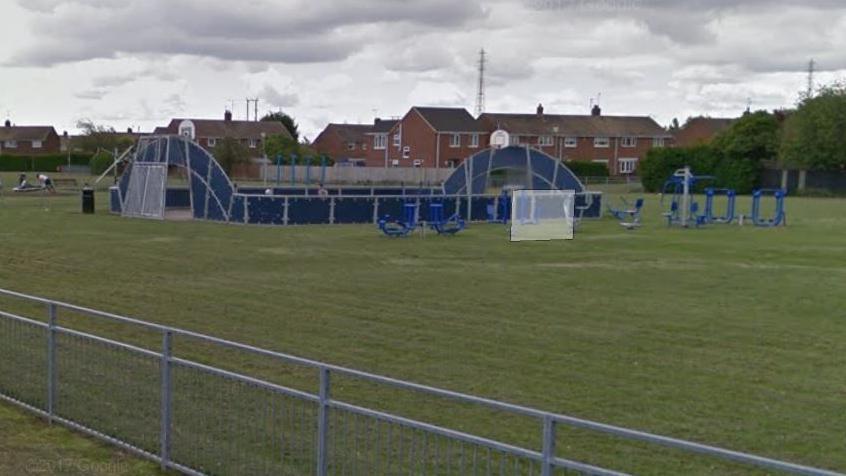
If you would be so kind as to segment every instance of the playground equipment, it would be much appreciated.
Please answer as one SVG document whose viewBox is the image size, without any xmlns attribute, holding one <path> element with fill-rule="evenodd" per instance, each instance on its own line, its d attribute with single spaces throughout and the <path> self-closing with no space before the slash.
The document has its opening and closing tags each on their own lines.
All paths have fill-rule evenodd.
<svg viewBox="0 0 846 476">
<path fill-rule="evenodd" d="M 704 216 L 707 223 L 730 224 L 735 219 L 736 199 L 736 194 L 734 189 L 728 189 L 706 188 L 705 193 L 706 199 Z M 726 196 L 726 207 L 723 215 L 715 215 L 714 201 L 717 196 Z"/>
<path fill-rule="evenodd" d="M 705 214 L 699 215 L 699 204 L 693 200 L 692 191 L 697 182 L 713 180 L 714 176 L 697 176 L 692 173 L 689 166 L 679 169 L 665 182 L 662 192 L 662 204 L 664 199 L 664 194 L 671 190 L 672 192 L 672 199 L 670 207 L 668 211 L 662 214 L 668 221 L 668 226 L 677 225 L 687 228 L 691 226 L 697 227 L 708 222 Z"/>
<path fill-rule="evenodd" d="M 624 197 L 619 197 L 624 207 L 618 208 L 614 208 L 610 205 L 608 205 L 608 210 L 611 215 L 619 221 L 620 225 L 629 230 L 637 228 L 641 225 L 641 213 L 644 203 L 644 198 L 638 198 L 633 204 L 627 201 Z"/>
<path fill-rule="evenodd" d="M 444 219 L 444 204 L 441 202 L 431 202 L 429 210 L 429 221 L 428 225 L 439 234 L 449 235 L 453 235 L 459 232 L 465 228 L 465 222 L 457 212 L 448 218 Z"/>
<path fill-rule="evenodd" d="M 403 207 L 403 219 L 392 219 L 390 216 L 386 215 L 378 221 L 378 228 L 386 235 L 392 237 L 401 237 L 406 236 L 419 226 L 417 221 L 418 209 L 417 202 L 406 202 Z"/>
<path fill-rule="evenodd" d="M 758 189 L 753 191 L 753 198 L 751 220 L 755 226 L 766 227 L 786 226 L 786 214 L 784 202 L 787 192 L 782 189 Z M 775 208 L 772 216 L 768 218 L 761 215 L 761 202 L 763 198 L 769 196 L 773 197 L 775 201 Z"/>
</svg>

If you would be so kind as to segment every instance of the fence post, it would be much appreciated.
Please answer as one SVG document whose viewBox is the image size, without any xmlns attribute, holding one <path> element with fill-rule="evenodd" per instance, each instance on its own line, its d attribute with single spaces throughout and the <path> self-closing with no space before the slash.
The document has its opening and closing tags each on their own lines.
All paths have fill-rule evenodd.
<svg viewBox="0 0 846 476">
<path fill-rule="evenodd" d="M 47 336 L 48 340 L 47 357 L 47 402 L 48 422 L 52 425 L 55 408 L 57 372 L 56 363 L 56 311 L 57 309 L 54 303 L 47 304 L 48 318 L 48 332 Z"/>
<path fill-rule="evenodd" d="M 172 331 L 167 329 L 163 331 L 162 346 L 161 375 L 161 407 L 160 448 L 161 468 L 165 471 L 170 461 L 170 456 L 172 405 L 171 370 L 172 342 Z"/>
<path fill-rule="evenodd" d="M 317 476 L 326 476 L 328 472 L 328 442 L 329 420 L 330 380 L 330 372 L 328 368 L 322 367 L 319 370 L 319 386 L 318 431 L 317 466 Z"/>
<path fill-rule="evenodd" d="M 542 476 L 552 476 L 554 473 L 554 466 L 556 438 L 556 421 L 550 416 L 548 415 L 544 417 L 543 426 L 543 442 L 542 455 L 543 459 L 542 468 Z"/>
</svg>

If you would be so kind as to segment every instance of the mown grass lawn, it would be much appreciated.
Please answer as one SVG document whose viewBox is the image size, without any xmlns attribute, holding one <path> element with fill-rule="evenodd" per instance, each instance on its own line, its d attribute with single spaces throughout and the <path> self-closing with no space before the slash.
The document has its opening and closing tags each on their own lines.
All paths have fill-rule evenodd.
<svg viewBox="0 0 846 476">
<path fill-rule="evenodd" d="M 717 225 L 698 230 L 667 229 L 661 221 L 658 198 L 648 197 L 643 228 L 628 233 L 610 219 L 583 222 L 573 242 L 509 244 L 502 225 L 474 225 L 453 239 L 434 236 L 389 240 L 369 226 L 251 227 L 195 222 L 160 222 L 125 219 L 105 214 L 106 195 L 98 195 L 100 213 L 83 217 L 76 197 L 9 197 L 0 198 L 0 287 L 54 298 L 299 355 L 473 394 L 802 463 L 846 471 L 846 236 L 846 200 L 788 198 L 789 227 L 777 229 Z M 720 474 L 744 471 L 671 452 L 654 452 L 613 439 L 563 432 L 558 455 L 633 472 Z M 536 442 L 539 430 L 485 416 L 473 427 L 444 407 L 418 401 L 403 413 L 528 444 Z M 365 389 L 352 383 L 337 390 L 355 400 L 394 409 L 386 391 Z M 250 359 L 225 357 L 223 364 L 264 374 L 273 373 Z M 291 386 L 307 387 L 312 381 L 293 372 L 272 377 Z M 107 335 L 147 342 L 133 330 L 101 327 Z M 740 210 L 747 213 L 750 204 L 741 197 Z M 215 362 L 215 355 L 200 352 L 200 358 Z"/>
</svg>

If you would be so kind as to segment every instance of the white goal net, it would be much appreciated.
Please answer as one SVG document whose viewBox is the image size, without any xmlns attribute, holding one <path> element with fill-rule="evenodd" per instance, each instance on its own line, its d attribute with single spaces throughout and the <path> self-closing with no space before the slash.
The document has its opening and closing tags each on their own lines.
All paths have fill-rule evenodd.
<svg viewBox="0 0 846 476">
<path fill-rule="evenodd" d="M 126 196 L 124 200 L 122 212 L 123 216 L 159 219 L 164 219 L 167 175 L 167 165 L 161 164 L 134 163 Z"/>
<path fill-rule="evenodd" d="M 574 239 L 574 215 L 575 191 L 551 190 L 515 190 L 512 194 L 510 241 Z"/>
</svg>

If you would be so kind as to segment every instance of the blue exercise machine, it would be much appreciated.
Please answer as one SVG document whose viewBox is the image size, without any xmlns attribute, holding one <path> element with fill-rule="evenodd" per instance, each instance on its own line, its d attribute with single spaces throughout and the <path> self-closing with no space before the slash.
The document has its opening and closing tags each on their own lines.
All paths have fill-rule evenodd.
<svg viewBox="0 0 846 476">
<path fill-rule="evenodd" d="M 620 225 L 629 230 L 635 229 L 641 225 L 641 213 L 644 203 L 644 198 L 637 198 L 633 204 L 627 201 L 624 197 L 619 197 L 624 207 L 618 208 L 614 208 L 609 204 L 607 208 L 610 214 L 619 221 Z"/>
<path fill-rule="evenodd" d="M 668 222 L 668 226 L 677 225 L 687 228 L 691 226 L 698 227 L 709 222 L 706 214 L 699 214 L 699 204 L 693 200 L 691 191 L 697 182 L 713 180 L 714 176 L 697 176 L 692 174 L 689 167 L 677 170 L 664 184 L 661 200 L 663 204 L 665 194 L 672 192 L 672 200 L 669 210 L 663 213 Z"/>
<path fill-rule="evenodd" d="M 378 228 L 386 235 L 392 237 L 405 237 L 418 227 L 417 218 L 418 204 L 415 202 L 406 202 L 403 207 L 403 218 L 399 220 L 394 220 L 387 215 L 378 220 Z"/>
<path fill-rule="evenodd" d="M 459 232 L 465 228 L 465 221 L 456 213 L 448 218 L 444 218 L 444 206 L 442 202 L 432 201 L 429 207 L 429 227 L 434 230 L 439 234 L 446 235 L 453 235 Z"/>
<path fill-rule="evenodd" d="M 730 224 L 736 217 L 735 211 L 736 209 L 736 192 L 732 189 L 705 188 L 706 201 L 704 214 L 707 223 Z M 714 199 L 718 196 L 725 196 L 727 202 L 724 214 L 720 215 L 715 215 Z"/>
<path fill-rule="evenodd" d="M 785 199 L 787 192 L 783 189 L 758 189 L 753 191 L 752 215 L 751 218 L 755 226 L 766 227 L 786 226 L 786 220 Z M 761 216 L 761 202 L 763 198 L 770 196 L 775 199 L 775 209 L 773 215 L 769 218 Z"/>
</svg>

